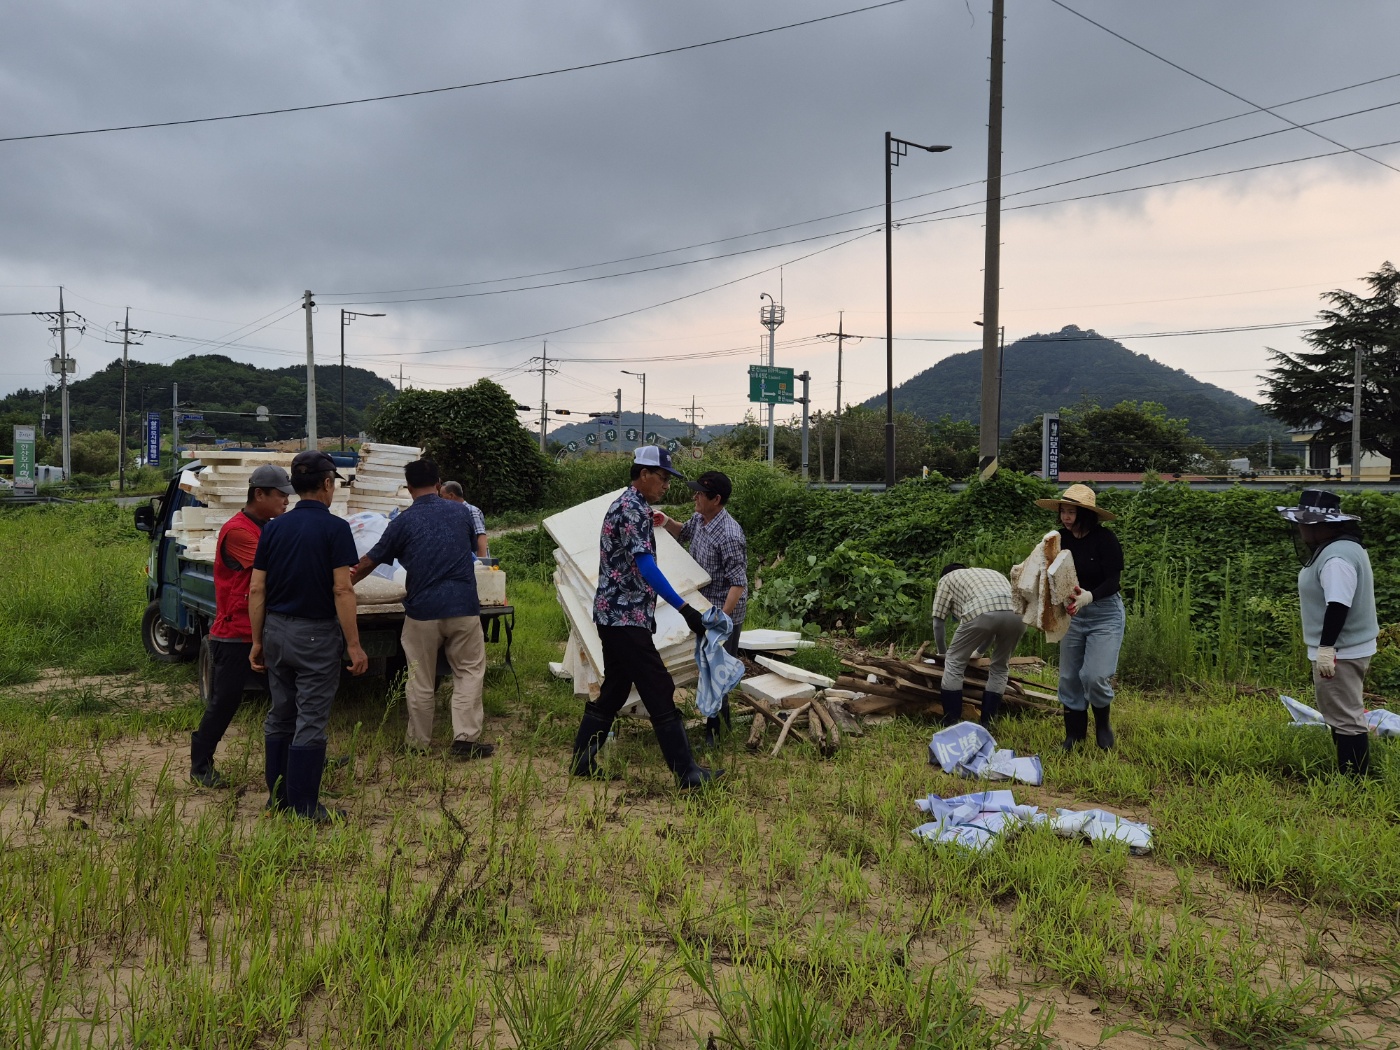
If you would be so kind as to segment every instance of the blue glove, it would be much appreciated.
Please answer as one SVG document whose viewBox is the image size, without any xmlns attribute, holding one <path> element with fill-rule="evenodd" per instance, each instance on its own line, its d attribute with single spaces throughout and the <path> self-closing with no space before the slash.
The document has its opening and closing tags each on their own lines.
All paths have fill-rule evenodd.
<svg viewBox="0 0 1400 1050">
<path fill-rule="evenodd" d="M 675 591 L 658 568 L 654 555 L 644 554 L 636 557 L 635 562 L 640 573 L 645 581 L 656 593 L 660 597 L 679 611 L 686 604 Z"/>
</svg>

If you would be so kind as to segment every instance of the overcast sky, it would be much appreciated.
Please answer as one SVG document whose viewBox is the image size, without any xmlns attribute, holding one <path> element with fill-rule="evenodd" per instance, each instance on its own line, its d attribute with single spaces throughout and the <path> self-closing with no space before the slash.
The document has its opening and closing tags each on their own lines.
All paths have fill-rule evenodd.
<svg viewBox="0 0 1400 1050">
<path fill-rule="evenodd" d="M 268 367 L 305 361 L 301 291 L 315 290 L 317 361 L 338 361 L 339 308 L 388 312 L 347 329 L 350 360 L 412 385 L 445 388 L 493 375 L 525 403 L 539 405 L 539 375 L 526 372 L 549 332 L 550 404 L 582 411 L 608 408 L 619 385 L 629 411 L 640 407 L 640 384 L 619 369 L 648 372 L 648 410 L 675 416 L 695 398 L 706 424 L 739 420 L 747 409 L 747 366 L 760 360 L 759 293 L 783 294 L 788 320 L 778 332 L 778 363 L 812 370 L 815 407 L 835 406 L 835 347 L 814 337 L 837 328 L 884 336 L 883 133 L 954 147 L 945 154 L 912 153 L 894 173 L 897 222 L 894 251 L 897 382 L 979 342 L 990 15 L 987 0 L 907 0 L 872 11 L 674 54 L 484 87 L 329 109 L 201 124 L 0 143 L 0 313 L 56 309 L 58 284 L 90 327 L 72 344 L 83 375 L 112 359 L 111 327 L 129 304 L 134 327 L 156 331 L 134 355 L 158 362 L 215 350 Z M 1325 289 L 1347 287 L 1399 253 L 1400 145 L 1368 149 L 1368 160 L 1230 96 L 1268 107 L 1331 91 L 1276 111 L 1353 150 L 1400 139 L 1400 3 L 1288 0 L 1068 0 L 1068 7 L 1218 86 L 1191 77 L 1048 0 L 1007 0 L 1002 318 L 1009 339 L 1076 323 L 1243 395 L 1256 397 L 1267 346 L 1297 349 L 1299 328 L 1158 338 L 1134 335 L 1308 321 Z M 9 6 L 0 40 L 0 138 L 300 106 L 530 74 L 710 41 L 858 8 L 860 0 L 715 0 L 702 4 L 583 0 L 449 3 L 53 1 Z M 0 391 L 41 385 L 53 341 L 39 318 L 0 316 Z M 845 401 L 856 402 L 884 389 L 883 339 L 847 344 Z"/>
</svg>

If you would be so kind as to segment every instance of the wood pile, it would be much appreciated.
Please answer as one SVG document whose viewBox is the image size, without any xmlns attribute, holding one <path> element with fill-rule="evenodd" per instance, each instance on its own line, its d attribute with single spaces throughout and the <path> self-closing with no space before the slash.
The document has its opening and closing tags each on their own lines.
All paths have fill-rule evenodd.
<svg viewBox="0 0 1400 1050">
<path fill-rule="evenodd" d="M 942 716 L 941 681 L 944 670 L 943 657 L 923 658 L 921 652 L 914 660 L 900 660 L 890 656 L 867 656 L 858 661 L 842 660 L 843 665 L 856 673 L 842 676 L 835 681 L 838 688 L 867 694 L 847 705 L 849 712 L 859 715 L 890 714 Z M 1040 685 L 1017 678 L 1013 672 L 1003 693 L 1003 709 L 1053 711 L 1058 697 Z M 963 697 L 965 703 L 979 708 L 987 683 L 990 660 L 984 658 L 969 662 L 964 675 Z M 1012 671 L 1018 666 L 1040 665 L 1041 661 L 1034 657 L 1012 657 Z"/>
</svg>

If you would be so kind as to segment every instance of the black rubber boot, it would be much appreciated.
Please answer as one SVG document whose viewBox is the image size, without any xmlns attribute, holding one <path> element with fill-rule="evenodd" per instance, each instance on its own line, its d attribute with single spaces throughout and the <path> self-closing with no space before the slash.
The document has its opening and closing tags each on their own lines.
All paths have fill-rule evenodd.
<svg viewBox="0 0 1400 1050">
<path fill-rule="evenodd" d="M 1106 705 L 1102 707 L 1095 706 L 1092 708 L 1095 722 L 1095 737 L 1097 746 L 1102 750 L 1111 750 L 1115 743 L 1115 737 L 1110 724 L 1110 706 Z"/>
<path fill-rule="evenodd" d="M 963 720 L 963 694 L 962 689 L 956 690 L 940 690 L 940 698 L 943 711 L 942 724 L 945 728 L 957 725 Z"/>
<path fill-rule="evenodd" d="M 1334 736 L 1338 757 L 1339 770 L 1342 774 L 1362 778 L 1369 774 L 1370 764 L 1369 733 L 1350 735 L 1339 734 L 1334 732 Z"/>
<path fill-rule="evenodd" d="M 653 729 L 664 758 L 668 766 L 675 775 L 679 786 L 685 790 L 698 788 L 721 777 L 724 772 L 699 765 L 695 762 L 685 730 L 682 715 L 677 709 L 658 720 L 653 720 Z"/>
<path fill-rule="evenodd" d="M 598 710 L 592 702 L 586 704 L 583 718 L 576 736 L 570 768 L 571 774 L 596 779 L 606 779 L 596 757 L 606 741 L 614 719 Z"/>
<path fill-rule="evenodd" d="M 291 735 L 265 736 L 265 779 L 268 787 L 269 797 L 265 807 L 268 811 L 279 811 L 287 808 L 286 779 L 288 752 L 292 739 Z"/>
<path fill-rule="evenodd" d="M 732 720 L 729 702 L 727 696 L 723 699 L 720 711 L 714 716 L 707 718 L 706 723 L 705 743 L 707 747 L 716 747 L 722 734 L 732 730 Z"/>
<path fill-rule="evenodd" d="M 213 766 L 213 749 L 201 744 L 200 735 L 197 731 L 191 734 L 191 780 L 195 783 L 207 788 L 222 788 L 228 786 L 228 782 Z"/>
<path fill-rule="evenodd" d="M 319 803 L 319 795 L 326 757 L 326 745 L 291 746 L 288 751 L 286 779 L 286 792 L 290 811 L 296 815 L 319 824 L 346 819 L 347 815 L 344 811 L 328 809 Z"/>
<path fill-rule="evenodd" d="M 1080 744 L 1084 742 L 1087 736 L 1088 716 L 1087 710 L 1076 711 L 1064 706 L 1063 711 L 1065 730 L 1065 739 L 1061 747 L 1067 752 L 1072 751 Z"/>
<path fill-rule="evenodd" d="M 990 728 L 993 721 L 999 715 L 1003 698 L 1002 694 L 990 693 L 984 693 L 981 703 L 981 711 L 978 723 L 984 728 Z"/>
</svg>

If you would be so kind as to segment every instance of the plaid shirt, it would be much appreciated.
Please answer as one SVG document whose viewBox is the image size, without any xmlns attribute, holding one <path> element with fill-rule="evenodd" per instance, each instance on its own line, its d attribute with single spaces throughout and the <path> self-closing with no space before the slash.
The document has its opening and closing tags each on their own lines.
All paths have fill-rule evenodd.
<svg viewBox="0 0 1400 1050">
<path fill-rule="evenodd" d="M 656 594 L 643 578 L 636 565 L 636 556 L 647 554 L 655 556 L 654 532 L 650 505 L 636 489 L 629 486 L 610 506 L 605 516 L 600 535 L 600 565 L 592 621 L 599 626 L 643 626 L 654 633 Z"/>
<path fill-rule="evenodd" d="M 940 580 L 935 595 L 932 608 L 932 618 L 946 620 L 950 618 L 964 624 L 985 612 L 1013 611 L 1012 592 L 1009 579 L 997 571 L 980 568 L 966 568 L 951 572 Z"/>
<path fill-rule="evenodd" d="M 679 535 L 680 543 L 688 545 L 691 556 L 711 577 L 711 582 L 701 589 L 701 594 L 722 610 L 731 585 L 745 588 L 731 618 L 736 627 L 744 621 L 747 603 L 747 543 L 741 527 L 726 510 L 722 509 L 707 525 L 697 512 L 684 525 Z"/>
</svg>

